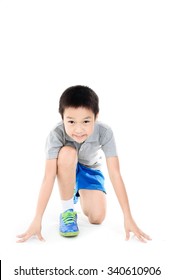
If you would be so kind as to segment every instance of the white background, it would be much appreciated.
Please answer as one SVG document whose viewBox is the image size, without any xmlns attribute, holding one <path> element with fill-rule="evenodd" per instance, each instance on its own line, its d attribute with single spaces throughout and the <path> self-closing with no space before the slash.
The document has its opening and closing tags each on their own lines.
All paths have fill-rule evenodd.
<svg viewBox="0 0 174 280">
<path fill-rule="evenodd" d="M 173 193 L 174 181 L 173 177 L 174 141 L 173 124 L 174 114 L 173 109 L 174 79 L 174 10 L 172 1 L 78 1 L 37 1 L 7 1 L 0 0 L 0 122 L 1 126 L 0 165 L 0 216 L 1 220 L 0 241 L 0 258 L 2 259 L 3 279 L 24 279 L 13 275 L 13 269 L 21 265 L 25 268 L 36 266 L 48 268 L 56 266 L 62 268 L 72 265 L 77 269 L 81 267 L 103 269 L 107 271 L 107 266 L 148 266 L 161 267 L 162 276 L 141 276 L 141 279 L 172 279 L 172 260 L 169 255 L 173 253 L 174 246 L 173 237 Z M 51 129 L 60 119 L 58 112 L 58 103 L 61 93 L 68 87 L 77 84 L 89 85 L 100 97 L 100 119 L 112 126 L 116 138 L 122 174 L 127 190 L 133 216 L 139 226 L 152 237 L 152 241 L 143 245 L 133 237 L 126 243 L 121 211 L 106 173 L 108 210 L 105 222 L 100 226 L 91 226 L 83 215 L 78 204 L 77 208 L 79 219 L 80 235 L 72 240 L 60 237 L 57 230 L 60 207 L 59 193 L 56 183 L 43 220 L 43 232 L 46 242 L 42 243 L 35 239 L 23 244 L 16 244 L 16 235 L 26 230 L 34 214 L 38 194 L 43 176 L 45 160 L 44 150 L 46 137 Z M 114 279 L 117 275 L 109 276 L 105 273 L 97 277 L 101 279 Z M 135 279 L 135 276 L 123 276 L 119 279 Z M 68 280 L 68 276 L 58 278 Z M 83 277 L 93 279 L 92 275 Z M 31 279 L 43 279 L 37 276 Z"/>
</svg>

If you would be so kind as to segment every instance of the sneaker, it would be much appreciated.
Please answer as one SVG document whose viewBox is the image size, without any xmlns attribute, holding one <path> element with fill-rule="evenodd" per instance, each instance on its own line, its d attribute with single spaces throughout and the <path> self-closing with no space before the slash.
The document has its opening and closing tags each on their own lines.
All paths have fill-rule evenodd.
<svg viewBox="0 0 174 280">
<path fill-rule="evenodd" d="M 79 232 L 78 226 L 77 223 L 77 214 L 73 209 L 69 209 L 64 212 L 60 214 L 60 221 L 59 232 L 62 236 L 69 237 L 77 236 Z"/>
</svg>

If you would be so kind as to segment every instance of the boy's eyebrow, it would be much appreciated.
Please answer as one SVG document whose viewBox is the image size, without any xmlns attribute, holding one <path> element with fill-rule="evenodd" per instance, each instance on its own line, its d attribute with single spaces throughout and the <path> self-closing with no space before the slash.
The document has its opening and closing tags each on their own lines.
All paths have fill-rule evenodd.
<svg viewBox="0 0 174 280">
<path fill-rule="evenodd" d="M 68 119 L 75 119 L 75 118 L 68 116 L 65 117 Z M 86 117 L 82 119 L 91 119 L 91 117 L 89 116 Z"/>
<path fill-rule="evenodd" d="M 82 119 L 91 119 L 91 117 L 89 116 L 86 117 Z"/>
</svg>

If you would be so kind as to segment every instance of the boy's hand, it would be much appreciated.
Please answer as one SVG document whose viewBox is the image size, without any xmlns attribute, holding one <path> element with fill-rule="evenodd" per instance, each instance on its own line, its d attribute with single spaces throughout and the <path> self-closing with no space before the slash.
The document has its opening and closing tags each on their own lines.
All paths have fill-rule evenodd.
<svg viewBox="0 0 174 280">
<path fill-rule="evenodd" d="M 151 240 L 150 236 L 149 236 L 146 234 L 140 229 L 138 227 L 134 221 L 130 216 L 129 218 L 125 218 L 124 223 L 124 225 L 126 233 L 126 240 L 129 240 L 130 236 L 130 232 L 133 232 L 138 239 L 139 241 L 140 239 L 140 241 L 145 243 L 147 239 L 148 240 Z"/>
<path fill-rule="evenodd" d="M 41 241 L 45 241 L 42 235 L 41 234 L 41 223 L 37 221 L 33 220 L 33 221 L 27 231 L 22 234 L 18 235 L 17 234 L 17 238 L 20 238 L 16 241 L 19 243 L 27 241 L 27 240 L 33 236 L 37 236 L 37 238 Z"/>
</svg>

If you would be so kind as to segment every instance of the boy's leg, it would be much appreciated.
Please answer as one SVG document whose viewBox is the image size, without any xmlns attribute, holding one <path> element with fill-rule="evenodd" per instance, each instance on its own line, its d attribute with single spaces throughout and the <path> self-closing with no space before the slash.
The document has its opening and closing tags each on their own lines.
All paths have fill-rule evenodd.
<svg viewBox="0 0 174 280">
<path fill-rule="evenodd" d="M 60 193 L 61 198 L 62 202 L 63 212 L 60 216 L 60 220 L 59 231 L 61 235 L 66 236 L 74 236 L 78 235 L 79 231 L 77 224 L 77 215 L 74 211 L 73 199 L 75 182 L 76 182 L 76 173 L 77 157 L 77 153 L 76 151 L 73 147 L 65 146 L 63 147 L 62 147 L 59 153 L 58 162 L 58 167 L 57 176 Z"/>
<path fill-rule="evenodd" d="M 101 224 L 103 221 L 105 217 L 106 213 L 106 195 L 103 191 L 97 190 L 93 190 L 81 189 L 79 190 L 80 196 L 80 200 L 81 206 L 85 215 L 88 217 L 90 223 L 95 224 Z"/>
<path fill-rule="evenodd" d="M 61 199 L 64 200 L 68 200 L 72 198 L 74 193 L 74 188 L 76 181 L 76 173 L 77 157 L 77 153 L 75 149 L 75 148 L 69 146 L 66 146 L 62 147 L 59 153 L 58 160 L 58 169 L 57 176 L 60 194 Z"/>
</svg>

